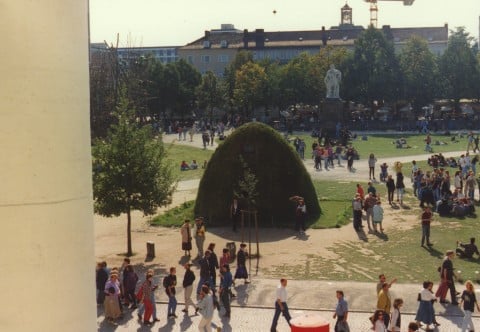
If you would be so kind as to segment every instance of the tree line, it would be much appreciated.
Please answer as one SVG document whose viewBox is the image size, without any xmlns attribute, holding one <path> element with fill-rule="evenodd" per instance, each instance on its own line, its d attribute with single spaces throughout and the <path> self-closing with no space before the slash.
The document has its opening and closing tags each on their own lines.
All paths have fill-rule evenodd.
<svg viewBox="0 0 480 332">
<path fill-rule="evenodd" d="M 441 56 L 434 55 L 429 49 L 427 41 L 417 36 L 412 36 L 397 55 L 394 50 L 393 42 L 380 30 L 370 27 L 356 39 L 353 53 L 343 48 L 327 46 L 314 55 L 304 53 L 284 64 L 271 60 L 254 61 L 252 53 L 241 50 L 225 71 L 223 77 L 219 78 L 212 71 L 202 75 L 192 66 L 183 59 L 165 65 L 151 55 L 123 57 L 120 61 L 115 48 L 92 54 L 90 66 L 91 104 L 91 124 L 93 137 L 104 137 L 108 128 L 115 120 L 114 111 L 119 102 L 119 91 L 123 86 L 140 122 L 159 121 L 166 118 L 189 119 L 195 114 L 208 118 L 215 118 L 214 109 L 221 109 L 229 113 L 239 113 L 248 118 L 256 108 L 281 109 L 300 103 L 316 105 L 325 97 L 324 75 L 332 62 L 343 74 L 340 96 L 345 100 L 361 103 L 370 107 L 375 103 L 394 104 L 399 101 L 410 102 L 416 110 L 436 99 L 450 99 L 457 110 L 461 98 L 480 99 L 480 57 L 477 44 L 473 46 L 473 38 L 461 27 L 450 33 L 447 49 Z"/>
</svg>

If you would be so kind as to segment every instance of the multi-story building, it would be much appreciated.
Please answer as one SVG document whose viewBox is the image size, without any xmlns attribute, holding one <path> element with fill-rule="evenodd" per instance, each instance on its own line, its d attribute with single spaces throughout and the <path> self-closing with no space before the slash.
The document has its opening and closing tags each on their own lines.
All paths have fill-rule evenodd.
<svg viewBox="0 0 480 332">
<path fill-rule="evenodd" d="M 328 30 L 323 27 L 319 30 L 297 31 L 282 31 L 268 32 L 263 29 L 257 29 L 253 31 L 235 29 L 232 24 L 222 24 L 221 28 L 208 31 L 200 38 L 177 49 L 178 57 L 184 59 L 195 67 L 202 73 L 210 70 L 219 76 L 223 74 L 225 69 L 240 50 L 247 50 L 251 51 L 255 60 L 270 59 L 284 63 L 304 52 L 312 54 L 318 53 L 320 49 L 329 45 L 336 47 L 343 47 L 353 51 L 355 39 L 366 29 L 361 26 L 354 25 L 352 19 L 352 8 L 346 5 L 341 8 L 341 22 L 338 26 L 332 27 Z M 383 25 L 382 29 L 387 37 L 391 39 L 397 52 L 401 51 L 410 37 L 414 35 L 418 35 L 426 40 L 432 53 L 439 55 L 443 53 L 447 47 L 448 39 L 448 24 L 440 27 L 394 28 Z"/>
</svg>

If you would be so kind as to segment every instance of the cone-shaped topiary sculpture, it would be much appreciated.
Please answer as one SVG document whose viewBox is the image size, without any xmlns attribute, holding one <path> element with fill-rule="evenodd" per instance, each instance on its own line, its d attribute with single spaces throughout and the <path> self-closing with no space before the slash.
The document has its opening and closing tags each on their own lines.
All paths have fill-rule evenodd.
<svg viewBox="0 0 480 332">
<path fill-rule="evenodd" d="M 310 177 L 298 155 L 282 136 L 270 127 L 260 123 L 248 123 L 236 129 L 216 150 L 210 160 L 200 183 L 194 210 L 196 216 L 204 216 L 210 225 L 221 225 L 230 223 L 230 205 L 235 195 L 240 195 L 241 205 L 243 209 L 248 209 L 248 196 L 240 184 L 241 181 L 247 181 L 244 174 L 249 173 L 254 176 L 255 203 L 252 207 L 258 211 L 258 223 L 264 226 L 293 225 L 295 214 L 295 203 L 290 202 L 289 198 L 296 195 L 304 197 L 307 208 L 307 220 L 318 219 L 321 212 L 316 193 Z"/>
</svg>

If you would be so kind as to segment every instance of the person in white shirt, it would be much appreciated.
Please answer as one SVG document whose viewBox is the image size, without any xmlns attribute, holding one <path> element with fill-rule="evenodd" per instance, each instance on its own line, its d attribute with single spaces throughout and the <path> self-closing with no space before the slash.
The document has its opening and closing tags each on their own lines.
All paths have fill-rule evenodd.
<svg viewBox="0 0 480 332">
<path fill-rule="evenodd" d="M 271 332 L 276 332 L 277 323 L 281 313 L 282 313 L 286 320 L 289 325 L 290 325 L 291 316 L 290 316 L 288 308 L 286 301 L 287 301 L 287 292 L 286 288 L 287 284 L 287 279 L 282 278 L 280 281 L 280 285 L 277 287 L 276 294 L 275 308 L 275 312 L 271 327 Z"/>
<path fill-rule="evenodd" d="M 199 331 L 211 331 L 211 322 L 213 317 L 214 309 L 213 299 L 210 293 L 209 286 L 203 285 L 200 294 L 200 299 L 197 305 L 197 310 L 199 310 L 202 318 L 198 325 Z"/>
</svg>

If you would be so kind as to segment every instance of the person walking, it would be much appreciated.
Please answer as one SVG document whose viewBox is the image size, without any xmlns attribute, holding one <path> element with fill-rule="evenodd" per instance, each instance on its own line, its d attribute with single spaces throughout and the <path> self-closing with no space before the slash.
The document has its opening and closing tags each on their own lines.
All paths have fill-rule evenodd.
<svg viewBox="0 0 480 332">
<path fill-rule="evenodd" d="M 97 299 L 97 305 L 103 305 L 105 298 L 106 293 L 105 292 L 105 285 L 109 278 L 108 273 L 106 269 L 106 262 L 99 262 L 97 265 L 96 273 L 96 277 Z"/>
<path fill-rule="evenodd" d="M 150 318 L 152 316 L 155 303 L 152 303 L 153 293 L 156 288 L 153 284 L 153 274 L 146 274 L 146 279 L 141 288 L 141 293 L 142 295 L 140 300 L 143 304 L 143 312 L 144 310 L 143 323 L 146 325 L 151 325 Z M 140 319 L 142 318 L 141 309 L 138 314 Z M 159 320 L 154 317 L 154 322 Z"/>
<path fill-rule="evenodd" d="M 246 250 L 246 244 L 241 242 L 239 251 L 237 253 L 237 266 L 235 274 L 234 279 L 244 279 L 244 283 L 247 284 L 249 283 L 248 278 L 248 273 L 246 267 L 246 259 L 248 255 L 248 253 Z"/>
<path fill-rule="evenodd" d="M 421 216 L 422 233 L 421 246 L 423 248 L 426 241 L 427 246 L 430 247 L 433 245 L 430 241 L 430 227 L 433 215 L 431 211 L 430 207 L 426 206 Z"/>
<path fill-rule="evenodd" d="M 205 238 L 205 232 L 206 232 L 203 220 L 203 217 L 199 217 L 195 219 L 195 228 L 194 232 L 195 236 L 195 240 L 198 252 L 197 259 L 201 259 L 204 255 L 203 246 L 204 246 Z"/>
<path fill-rule="evenodd" d="M 393 332 L 400 332 L 401 330 L 401 314 L 400 309 L 403 305 L 403 299 L 399 298 L 396 298 L 393 303 L 393 310 L 388 328 L 388 331 Z"/>
<path fill-rule="evenodd" d="M 363 226 L 362 225 L 362 213 L 363 206 L 360 194 L 356 193 L 355 197 L 352 202 L 353 216 L 353 226 L 355 230 L 355 231 L 359 232 Z"/>
<path fill-rule="evenodd" d="M 389 318 L 391 307 L 391 299 L 389 291 L 390 286 L 386 283 L 385 282 L 382 286 L 382 290 L 378 293 L 377 305 L 377 309 L 383 311 L 384 315 L 383 320 L 385 327 L 387 327 L 389 323 Z"/>
<path fill-rule="evenodd" d="M 376 310 L 372 318 L 373 326 L 372 330 L 375 332 L 387 332 L 387 329 L 385 323 L 385 318 L 389 316 L 382 310 Z"/>
<path fill-rule="evenodd" d="M 192 240 L 190 224 L 190 220 L 186 219 L 185 218 L 183 225 L 182 225 L 180 230 L 182 241 L 182 250 L 184 250 L 184 256 L 190 256 L 190 252 L 192 248 Z"/>
<path fill-rule="evenodd" d="M 220 297 L 222 304 L 225 309 L 225 317 L 230 318 L 231 313 L 230 298 L 230 289 L 233 283 L 232 275 L 230 271 L 230 268 L 228 264 L 224 264 L 221 268 L 222 272 L 221 277 L 220 287 L 219 291 Z"/>
<path fill-rule="evenodd" d="M 124 295 L 126 299 L 131 305 L 130 309 L 132 309 L 132 310 L 137 308 L 137 303 L 135 293 L 136 286 L 139 279 L 133 268 L 132 264 L 128 264 L 125 268 L 123 272 L 123 279 Z"/>
<path fill-rule="evenodd" d="M 370 233 L 373 229 L 373 208 L 376 204 L 377 200 L 373 193 L 369 192 L 371 193 L 368 193 L 364 201 L 363 207 L 366 212 L 366 219 L 368 227 Z"/>
<path fill-rule="evenodd" d="M 388 175 L 386 180 L 387 194 L 389 203 L 391 206 L 394 199 L 394 194 L 396 186 L 394 181 L 392 175 Z"/>
<path fill-rule="evenodd" d="M 432 331 L 434 330 L 429 328 L 432 324 L 436 323 L 434 315 L 435 315 L 433 306 L 433 302 L 436 301 L 436 296 L 434 295 L 432 290 L 433 284 L 431 281 L 423 281 L 423 288 L 420 292 L 418 297 L 419 301 L 419 307 L 418 307 L 415 319 L 419 326 L 421 321 L 426 324 L 425 331 Z"/>
<path fill-rule="evenodd" d="M 283 314 L 289 326 L 290 324 L 291 316 L 290 316 L 287 303 L 287 289 L 286 291 L 287 283 L 287 279 L 282 278 L 280 281 L 280 286 L 279 284 L 276 291 L 275 312 L 271 327 L 271 332 L 276 332 L 276 329 L 280 315 Z"/>
<path fill-rule="evenodd" d="M 477 301 L 473 284 L 469 279 L 465 284 L 466 289 L 462 292 L 460 304 L 461 305 L 463 304 L 464 313 L 464 317 L 461 328 L 461 332 L 466 332 L 468 327 L 470 331 L 474 331 L 474 327 L 472 319 L 472 315 L 474 311 L 474 307 L 476 306 L 477 310 L 480 311 L 480 308 Z"/>
<path fill-rule="evenodd" d="M 336 291 L 336 296 L 338 301 L 335 309 L 335 313 L 333 315 L 333 319 L 337 319 L 335 324 L 334 331 L 335 332 L 349 332 L 350 330 L 347 322 L 348 314 L 348 305 L 347 301 L 345 301 L 344 297 L 344 293 L 341 289 Z"/>
<path fill-rule="evenodd" d="M 167 318 L 174 317 L 172 318 L 177 318 L 176 312 L 175 314 L 177 304 L 175 287 L 177 283 L 176 274 L 176 270 L 175 266 L 170 268 L 170 273 L 164 278 L 163 285 L 165 287 L 165 291 L 168 298 Z"/>
<path fill-rule="evenodd" d="M 210 293 L 209 286 L 203 285 L 200 292 L 199 297 L 200 299 L 197 305 L 198 310 L 202 317 L 199 323 L 198 327 L 199 331 L 204 332 L 211 332 L 212 328 L 211 327 L 211 323 L 213 316 L 214 310 L 214 306 L 212 296 Z"/>
<path fill-rule="evenodd" d="M 191 298 L 193 290 L 193 283 L 195 279 L 195 275 L 191 269 L 191 264 L 189 263 L 184 264 L 185 272 L 183 280 L 182 285 L 184 289 L 184 296 L 185 308 L 181 311 L 188 315 L 188 309 L 191 304 L 196 310 L 196 306 Z"/>
<path fill-rule="evenodd" d="M 368 159 L 369 173 L 369 179 L 372 180 L 372 177 L 374 181 L 375 179 L 375 165 L 377 161 L 373 153 L 371 153 Z"/>
<path fill-rule="evenodd" d="M 202 286 L 206 284 L 210 287 L 211 283 L 210 268 L 210 251 L 207 250 L 204 257 L 200 259 L 199 263 L 200 267 L 200 279 L 198 283 L 197 290 L 197 295 L 199 295 L 201 291 Z"/>
<path fill-rule="evenodd" d="M 454 270 L 452 260 L 455 254 L 453 250 L 448 250 L 444 259 L 441 269 L 441 273 L 442 281 L 446 283 L 450 291 L 451 301 L 452 305 L 458 305 L 456 297 L 456 292 L 454 278 Z M 445 297 L 440 301 L 445 303 Z"/>
</svg>

